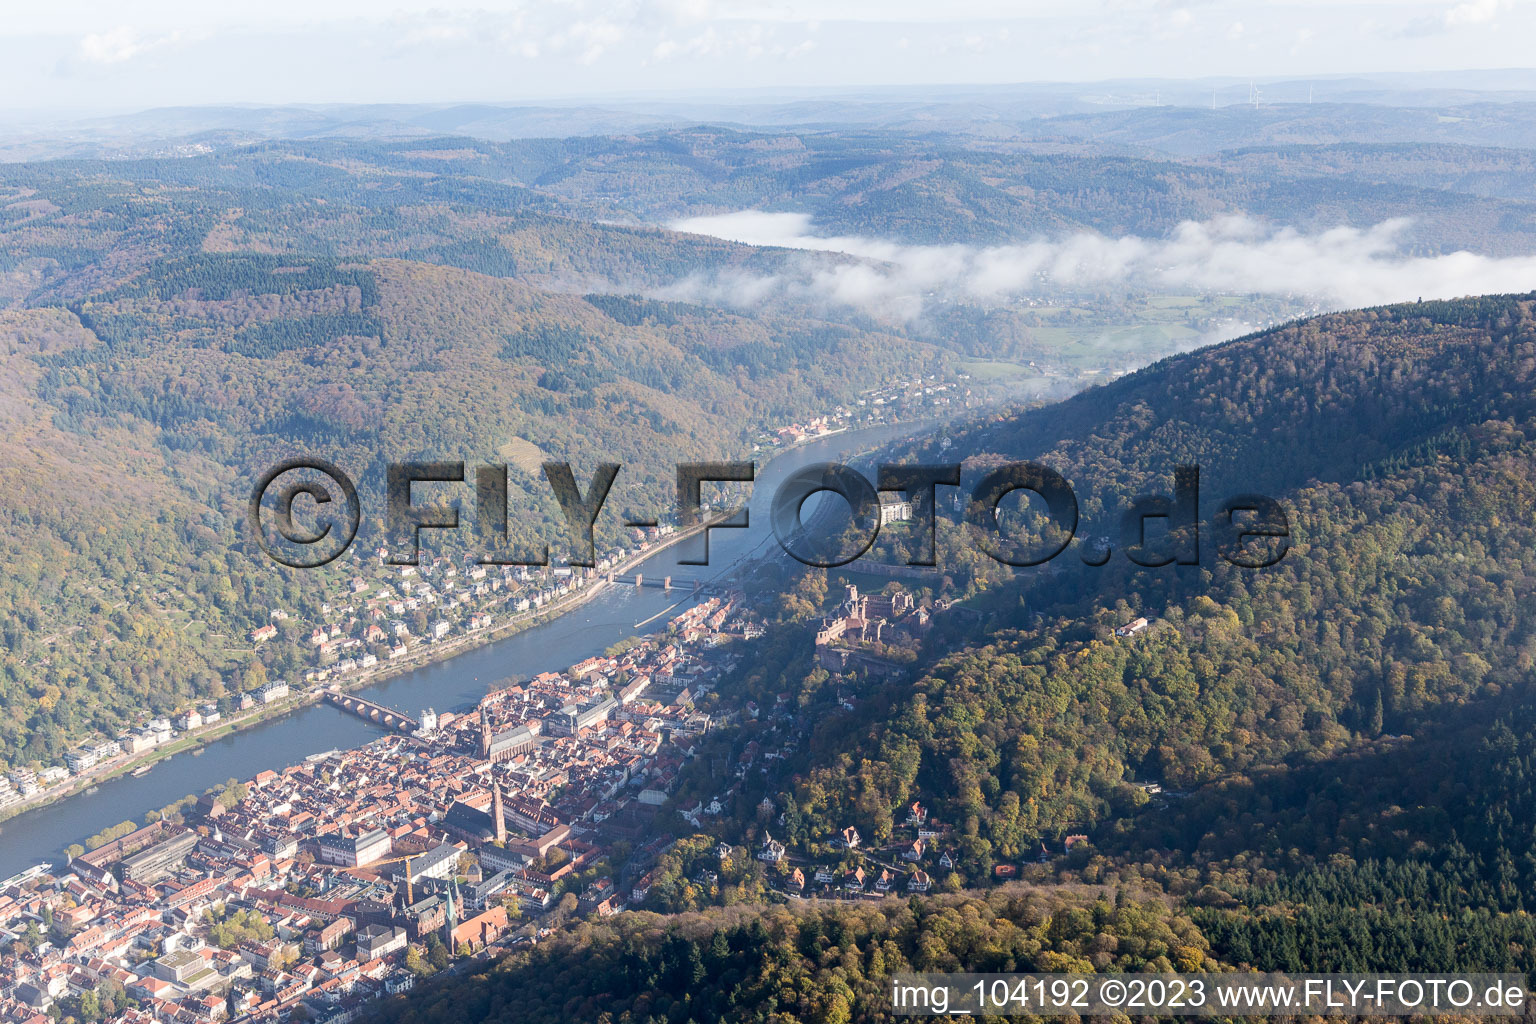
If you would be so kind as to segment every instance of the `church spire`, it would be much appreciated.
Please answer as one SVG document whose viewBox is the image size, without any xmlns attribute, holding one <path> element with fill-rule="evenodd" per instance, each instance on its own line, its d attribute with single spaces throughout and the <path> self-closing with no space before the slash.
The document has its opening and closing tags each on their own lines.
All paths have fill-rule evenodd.
<svg viewBox="0 0 1536 1024">
<path fill-rule="evenodd" d="M 456 877 L 451 883 L 447 893 L 447 904 L 445 926 L 445 942 L 451 954 L 455 952 L 454 947 L 453 933 L 458 924 L 458 914 L 457 905 L 459 897 Z"/>
</svg>

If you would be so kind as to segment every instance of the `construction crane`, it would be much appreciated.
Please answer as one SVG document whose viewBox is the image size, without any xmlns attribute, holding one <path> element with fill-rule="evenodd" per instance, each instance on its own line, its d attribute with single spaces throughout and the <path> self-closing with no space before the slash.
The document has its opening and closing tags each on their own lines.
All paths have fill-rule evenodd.
<svg viewBox="0 0 1536 1024">
<path fill-rule="evenodd" d="M 380 867 L 391 864 L 405 863 L 406 867 L 406 907 L 414 904 L 413 880 L 412 875 L 412 863 L 421 853 L 394 857 L 373 861 L 361 866 L 369 868 Z"/>
</svg>

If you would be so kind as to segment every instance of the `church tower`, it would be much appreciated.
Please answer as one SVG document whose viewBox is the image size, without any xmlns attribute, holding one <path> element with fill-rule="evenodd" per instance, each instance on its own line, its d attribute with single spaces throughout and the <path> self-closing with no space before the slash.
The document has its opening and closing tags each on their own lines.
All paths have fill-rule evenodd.
<svg viewBox="0 0 1536 1024">
<path fill-rule="evenodd" d="M 483 704 L 479 710 L 479 756 L 486 759 L 489 755 L 492 737 L 491 726 L 487 708 Z"/>
<path fill-rule="evenodd" d="M 459 923 L 457 906 L 458 898 L 457 880 L 455 878 L 446 894 L 447 900 L 446 917 L 444 929 L 444 936 L 445 944 L 451 954 L 455 953 L 453 934 Z"/>
<path fill-rule="evenodd" d="M 500 784 L 497 782 L 493 784 L 492 805 L 491 809 L 495 841 L 499 844 L 505 842 L 506 834 L 502 790 Z"/>
</svg>

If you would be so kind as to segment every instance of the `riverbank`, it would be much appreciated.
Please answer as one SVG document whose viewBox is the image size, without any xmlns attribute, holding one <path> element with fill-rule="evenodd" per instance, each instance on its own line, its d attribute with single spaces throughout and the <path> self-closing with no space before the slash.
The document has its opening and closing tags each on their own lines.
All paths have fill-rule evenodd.
<svg viewBox="0 0 1536 1024">
<path fill-rule="evenodd" d="M 571 593 L 539 609 L 514 615 L 498 626 L 417 647 L 416 651 L 344 680 L 306 688 L 273 702 L 240 712 L 211 725 L 185 732 L 169 743 L 137 755 L 123 755 L 0 811 L 0 825 L 26 812 L 41 809 L 89 791 L 93 787 L 188 752 L 195 753 L 207 745 L 321 702 L 327 692 L 338 690 L 348 692 L 376 685 L 515 635 L 572 612 L 600 595 L 610 585 L 600 575 Z M 730 518 L 731 513 L 721 513 L 660 539 L 611 568 L 613 574 L 627 574 L 663 552 Z"/>
<path fill-rule="evenodd" d="M 0 876 L 41 862 L 62 860 L 66 846 L 127 817 L 142 821 L 144 813 L 234 779 L 248 779 L 266 770 L 279 770 L 321 751 L 362 746 L 380 734 L 377 725 L 319 702 L 324 691 L 299 693 L 186 738 L 186 746 L 167 747 L 112 764 L 110 777 L 53 792 L 46 804 L 31 806 L 0 827 Z M 673 608 L 693 600 L 687 586 L 669 593 L 655 587 L 592 585 L 502 629 L 475 635 L 472 644 L 424 646 L 417 662 L 390 661 L 383 675 L 348 680 L 348 688 L 384 706 L 410 709 L 466 707 L 508 679 L 561 671 L 618 643 L 662 628 Z M 641 561 L 647 580 L 703 578 L 721 583 L 780 553 L 770 525 L 772 499 L 783 482 L 808 465 L 823 462 L 849 463 L 932 427 L 929 420 L 857 429 L 755 454 L 759 470 L 749 498 L 750 527 L 715 530 L 710 539 L 710 566 L 706 571 L 680 561 L 691 549 L 677 546 L 698 529 L 661 539 L 622 563 L 625 576 Z M 132 769 L 151 755 L 158 759 L 155 769 L 136 778 Z M 172 749 L 190 753 L 172 758 Z"/>
</svg>

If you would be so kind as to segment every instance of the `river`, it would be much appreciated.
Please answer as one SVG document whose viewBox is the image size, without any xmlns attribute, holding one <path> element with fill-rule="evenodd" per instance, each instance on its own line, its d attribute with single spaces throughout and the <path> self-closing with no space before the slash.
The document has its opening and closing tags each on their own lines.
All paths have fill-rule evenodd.
<svg viewBox="0 0 1536 1024">
<path fill-rule="evenodd" d="M 144 777 L 123 776 L 101 783 L 96 789 L 26 811 L 0 825 L 0 878 L 47 860 L 61 865 L 65 846 L 126 819 L 141 821 L 147 812 L 230 779 L 248 779 L 265 769 L 280 769 L 319 752 L 362 745 L 383 734 L 378 728 L 329 704 L 308 705 L 158 763 Z M 412 714 L 430 705 L 440 711 L 473 702 L 502 680 L 566 668 L 628 637 L 660 630 L 694 601 L 688 593 L 615 584 L 572 610 L 521 632 L 353 692 Z M 769 527 L 769 508 L 776 485 L 790 473 L 814 461 L 850 461 L 854 454 L 911 434 L 919 427 L 907 425 L 869 428 L 825 437 L 782 453 L 759 468 L 750 503 L 749 528 L 711 530 L 708 566 L 680 565 L 679 558 L 700 556 L 703 540 L 695 536 L 656 554 L 638 568 L 650 580 L 669 575 L 688 580 L 717 577 L 754 558 L 783 557 Z"/>
</svg>

